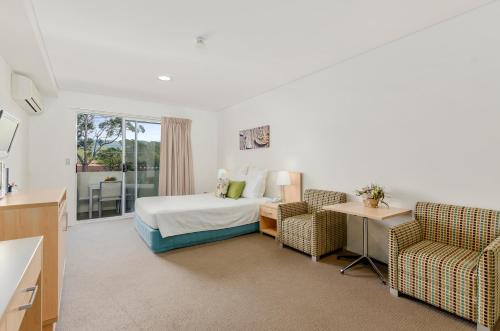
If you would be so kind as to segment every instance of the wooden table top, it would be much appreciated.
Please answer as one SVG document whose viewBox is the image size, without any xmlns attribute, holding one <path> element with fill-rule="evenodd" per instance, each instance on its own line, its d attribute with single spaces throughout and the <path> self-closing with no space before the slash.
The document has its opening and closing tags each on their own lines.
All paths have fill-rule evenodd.
<svg viewBox="0 0 500 331">
<path fill-rule="evenodd" d="M 0 199 L 0 210 L 10 208 L 17 208 L 27 206 L 34 207 L 38 207 L 50 205 L 55 205 L 56 207 L 63 198 L 66 193 L 66 188 L 51 188 L 49 189 L 33 189 L 17 191 L 12 193 L 7 194 L 3 199 Z"/>
<path fill-rule="evenodd" d="M 359 202 L 346 202 L 348 203 L 343 203 L 325 206 L 322 209 L 327 210 L 343 213 L 380 221 L 396 216 L 403 215 L 411 213 L 411 209 L 391 208 L 381 206 L 377 208 L 366 207 L 363 203 Z"/>
</svg>

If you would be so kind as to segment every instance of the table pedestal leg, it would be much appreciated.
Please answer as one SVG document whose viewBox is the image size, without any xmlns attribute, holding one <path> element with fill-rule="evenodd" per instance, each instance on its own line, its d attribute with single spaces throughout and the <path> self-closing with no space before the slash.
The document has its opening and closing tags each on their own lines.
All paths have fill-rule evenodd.
<svg viewBox="0 0 500 331">
<path fill-rule="evenodd" d="M 341 270 L 342 275 L 346 270 L 347 270 L 360 263 L 366 260 L 368 261 L 371 267 L 374 271 L 379 277 L 383 284 L 386 284 L 386 281 L 384 277 L 381 272 L 369 256 L 368 253 L 368 219 L 365 217 L 363 217 L 363 254 L 350 264 Z"/>
</svg>

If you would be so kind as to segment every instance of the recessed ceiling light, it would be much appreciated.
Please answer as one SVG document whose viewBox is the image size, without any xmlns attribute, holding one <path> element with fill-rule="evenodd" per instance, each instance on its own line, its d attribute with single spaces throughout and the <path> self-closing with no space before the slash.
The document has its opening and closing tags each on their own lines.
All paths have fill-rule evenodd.
<svg viewBox="0 0 500 331">
<path fill-rule="evenodd" d="M 162 81 L 170 81 L 171 79 L 171 77 L 162 75 L 157 77 L 159 78 L 158 79 Z"/>
</svg>

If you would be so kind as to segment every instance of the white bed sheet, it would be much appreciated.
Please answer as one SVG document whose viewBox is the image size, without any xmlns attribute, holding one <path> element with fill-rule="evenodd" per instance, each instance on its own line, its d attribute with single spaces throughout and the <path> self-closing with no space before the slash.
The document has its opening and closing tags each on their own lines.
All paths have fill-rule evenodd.
<svg viewBox="0 0 500 331">
<path fill-rule="evenodd" d="M 140 219 L 151 227 L 159 230 L 163 238 L 171 236 L 195 232 L 228 228 L 249 224 L 258 221 L 260 204 L 271 201 L 270 197 L 256 198 L 224 199 L 215 197 L 213 193 L 181 196 L 165 196 L 137 198 L 135 205 L 135 212 L 140 218 Z"/>
</svg>

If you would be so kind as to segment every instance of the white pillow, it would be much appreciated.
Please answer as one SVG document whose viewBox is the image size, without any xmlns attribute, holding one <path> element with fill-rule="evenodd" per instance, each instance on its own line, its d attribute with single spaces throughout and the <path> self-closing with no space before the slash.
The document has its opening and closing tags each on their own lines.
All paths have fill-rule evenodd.
<svg viewBox="0 0 500 331">
<path fill-rule="evenodd" d="M 242 197 L 247 198 L 261 198 L 263 195 L 262 188 L 263 184 L 265 188 L 265 178 L 266 177 L 261 174 L 256 174 L 252 175 L 247 175 L 245 181 L 245 186 L 244 190 L 242 194 Z"/>
<path fill-rule="evenodd" d="M 264 195 L 266 187 L 267 171 L 266 169 L 261 169 L 253 167 L 248 168 L 248 173 L 246 177 L 246 184 L 245 188 L 246 190 L 246 186 L 251 186 L 247 192 L 249 196 L 245 196 L 245 190 L 244 191 L 242 197 L 262 198 Z M 250 185 L 249 184 L 250 181 Z"/>
<path fill-rule="evenodd" d="M 234 181 L 244 181 L 247 175 L 249 166 L 243 166 L 229 171 L 229 178 Z"/>
</svg>

